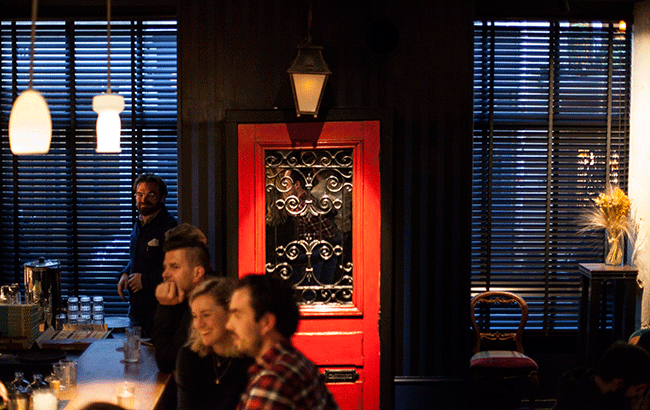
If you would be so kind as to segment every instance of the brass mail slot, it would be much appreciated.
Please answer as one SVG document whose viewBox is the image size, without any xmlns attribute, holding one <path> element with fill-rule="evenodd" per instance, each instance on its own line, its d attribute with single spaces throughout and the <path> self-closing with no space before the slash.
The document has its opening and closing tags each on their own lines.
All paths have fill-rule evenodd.
<svg viewBox="0 0 650 410">
<path fill-rule="evenodd" d="M 331 383 L 354 382 L 359 379 L 359 375 L 356 370 L 352 369 L 346 370 L 325 370 L 324 374 L 326 383 Z"/>
</svg>

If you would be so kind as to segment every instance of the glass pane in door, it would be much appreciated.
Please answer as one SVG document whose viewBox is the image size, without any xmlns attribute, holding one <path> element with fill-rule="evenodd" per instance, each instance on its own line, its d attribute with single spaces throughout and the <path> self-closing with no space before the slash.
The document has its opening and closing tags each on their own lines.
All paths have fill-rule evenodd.
<svg viewBox="0 0 650 410">
<path fill-rule="evenodd" d="M 353 286 L 352 237 L 352 220 L 353 154 L 352 149 L 314 149 L 310 150 L 266 150 L 265 155 L 266 244 L 266 273 L 275 274 L 292 283 L 302 304 L 348 304 L 352 302 Z"/>
</svg>

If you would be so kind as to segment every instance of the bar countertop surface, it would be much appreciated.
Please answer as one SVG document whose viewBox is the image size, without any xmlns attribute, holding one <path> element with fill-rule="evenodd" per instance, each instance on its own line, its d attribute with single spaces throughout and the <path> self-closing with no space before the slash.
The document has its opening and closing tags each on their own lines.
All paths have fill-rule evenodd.
<svg viewBox="0 0 650 410">
<path fill-rule="evenodd" d="M 123 338 L 96 340 L 88 348 L 78 359 L 77 385 L 66 391 L 61 391 L 59 397 L 59 409 L 72 410 L 78 410 L 90 403 L 100 401 L 112 403 L 116 403 L 116 386 L 125 381 L 131 381 L 135 386 L 135 398 L 134 409 L 152 410 L 156 408 L 165 388 L 171 377 L 171 373 L 159 373 L 152 348 L 144 345 L 140 346 L 140 359 L 137 363 L 129 364 L 125 363 L 122 350 Z"/>
</svg>

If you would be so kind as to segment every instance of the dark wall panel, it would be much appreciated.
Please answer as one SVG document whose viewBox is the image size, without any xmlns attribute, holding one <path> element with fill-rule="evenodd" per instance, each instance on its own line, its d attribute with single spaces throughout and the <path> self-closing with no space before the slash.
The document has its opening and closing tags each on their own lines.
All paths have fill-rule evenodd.
<svg viewBox="0 0 650 410">
<path fill-rule="evenodd" d="M 394 189 L 389 193 L 396 215 L 388 232 L 393 232 L 391 273 L 394 279 L 394 333 L 396 374 L 411 376 L 465 376 L 469 351 L 466 335 L 469 297 L 471 142 L 472 8 L 465 2 L 442 1 L 411 3 L 371 0 L 354 2 L 313 2 L 312 38 L 315 44 L 323 46 L 323 55 L 332 73 L 320 117 L 335 108 L 390 107 L 394 113 L 392 167 L 381 176 L 392 180 Z M 231 220 L 227 220 L 224 198 L 236 191 L 235 171 L 226 168 L 228 156 L 236 155 L 236 141 L 227 141 L 223 121 L 226 110 L 293 110 L 293 102 L 286 70 L 297 53 L 296 45 L 307 33 L 308 1 L 269 1 L 182 1 L 181 6 L 180 88 L 181 108 L 181 199 L 182 219 L 206 229 L 214 246 L 215 263 L 224 270 L 233 272 L 233 255 L 226 252 L 235 239 Z"/>
</svg>

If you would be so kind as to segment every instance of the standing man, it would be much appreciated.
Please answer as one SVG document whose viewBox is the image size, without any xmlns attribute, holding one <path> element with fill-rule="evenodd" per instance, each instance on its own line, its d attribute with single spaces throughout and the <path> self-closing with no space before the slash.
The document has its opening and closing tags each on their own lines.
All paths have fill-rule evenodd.
<svg viewBox="0 0 650 410">
<path fill-rule="evenodd" d="M 325 384 L 323 377 L 314 364 L 292 345 L 291 337 L 297 329 L 300 315 L 293 290 L 288 283 L 267 275 L 249 275 L 240 279 L 235 289 L 229 306 L 230 314 L 226 327 L 234 333 L 235 346 L 241 353 L 254 358 L 256 362 L 249 370 L 249 382 L 237 409 L 242 410 L 267 409 L 323 410 L 340 409 Z"/>
<path fill-rule="evenodd" d="M 168 212 L 164 202 L 168 192 L 165 182 L 157 175 L 150 173 L 143 173 L 136 178 L 133 185 L 133 190 L 139 215 L 130 236 L 130 261 L 120 274 L 117 290 L 122 300 L 126 300 L 124 293 L 128 289 L 130 306 L 129 315 L 132 326 L 141 326 L 145 337 L 150 336 L 153 325 L 153 319 L 157 306 L 155 295 L 156 286 L 162 281 L 163 248 L 165 232 L 177 225 L 176 219 Z"/>
<path fill-rule="evenodd" d="M 155 296 L 159 304 L 155 314 L 152 336 L 152 342 L 154 346 L 156 362 L 160 371 L 165 373 L 172 372 L 175 368 L 178 351 L 186 341 L 192 320 L 191 310 L 188 301 L 190 293 L 211 274 L 210 257 L 205 235 L 197 228 L 188 224 L 181 224 L 165 234 L 163 271 L 162 276 L 163 282 L 159 284 L 155 291 Z"/>
</svg>

